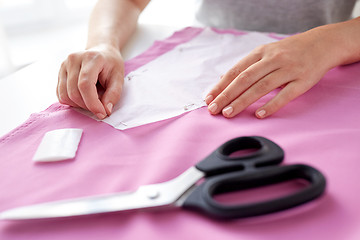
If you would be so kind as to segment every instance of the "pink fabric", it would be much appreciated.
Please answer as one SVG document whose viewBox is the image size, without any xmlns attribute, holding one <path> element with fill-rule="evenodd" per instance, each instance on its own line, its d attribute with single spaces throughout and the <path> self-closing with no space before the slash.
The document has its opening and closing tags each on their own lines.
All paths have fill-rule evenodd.
<svg viewBox="0 0 360 240">
<path fill-rule="evenodd" d="M 226 119 L 221 116 L 211 116 L 204 107 L 175 118 L 123 131 L 119 131 L 106 124 L 87 117 L 66 106 L 55 104 L 43 112 L 34 114 L 22 125 L 0 139 L 0 192 L 0 211 L 19 206 L 55 200 L 136 189 L 140 185 L 166 181 L 173 178 L 206 156 L 214 149 L 230 138 L 248 135 L 260 135 L 275 141 L 283 148 L 286 154 L 284 164 L 302 163 L 312 165 L 324 173 L 328 182 L 326 193 L 319 199 L 299 207 L 270 215 L 231 221 L 216 221 L 199 214 L 179 209 L 167 211 L 146 211 L 126 212 L 64 219 L 18 222 L 0 221 L 0 239 L 88 239 L 273 239 L 360 239 L 360 193 L 358 189 L 360 162 L 360 63 L 332 69 L 318 85 L 301 97 L 295 100 L 269 119 L 259 120 L 253 116 L 254 110 L 276 93 L 270 93 L 234 119 Z M 59 128 L 83 128 L 84 132 L 75 160 L 46 164 L 34 164 L 31 159 L 44 133 Z M 127 71 L 132 70 L 175 46 L 197 35 L 202 29 L 186 28 L 166 40 L 157 43 L 145 53 L 127 63 Z"/>
</svg>

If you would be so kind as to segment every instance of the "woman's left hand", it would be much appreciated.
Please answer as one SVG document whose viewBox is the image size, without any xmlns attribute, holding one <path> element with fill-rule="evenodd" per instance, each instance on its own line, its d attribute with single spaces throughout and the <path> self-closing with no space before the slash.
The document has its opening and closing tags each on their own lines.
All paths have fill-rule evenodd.
<svg viewBox="0 0 360 240">
<path fill-rule="evenodd" d="M 279 41 L 261 46 L 255 49 L 247 56 L 241 60 L 228 71 L 208 94 L 205 100 L 211 114 L 217 114 L 221 113 L 228 118 L 232 118 L 241 112 L 250 105 L 276 88 L 282 87 L 281 91 L 264 105 L 255 111 L 255 115 L 259 118 L 264 118 L 270 116 L 295 98 L 312 88 L 333 65 L 327 44 L 324 43 L 321 30 L 313 29 L 313 30 L 289 37 Z"/>
</svg>

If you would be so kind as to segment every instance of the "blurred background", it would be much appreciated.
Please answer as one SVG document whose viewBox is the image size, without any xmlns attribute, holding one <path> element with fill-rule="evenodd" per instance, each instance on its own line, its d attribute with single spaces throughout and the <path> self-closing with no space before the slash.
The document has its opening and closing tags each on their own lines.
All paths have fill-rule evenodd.
<svg viewBox="0 0 360 240">
<path fill-rule="evenodd" d="M 9 74 L 45 57 L 50 57 L 59 53 L 70 52 L 83 49 L 86 43 L 87 31 L 87 24 L 90 12 L 97 0 L 0 0 L 0 80 Z M 139 19 L 139 24 L 148 24 L 154 26 L 165 26 L 167 25 L 180 28 L 192 25 L 196 25 L 195 14 L 199 0 L 152 0 Z M 358 1 L 354 14 L 354 16 L 360 16 L 360 5 Z"/>
<path fill-rule="evenodd" d="M 0 79 L 14 71 L 18 70 L 40 59 L 46 58 L 52 55 L 56 55 L 60 52 L 70 52 L 84 49 L 86 43 L 88 18 L 97 0 L 0 0 Z M 160 25 L 162 26 L 167 25 L 182 27 L 193 25 L 195 11 L 198 0 L 152 0 L 139 19 L 139 24 Z"/>
</svg>

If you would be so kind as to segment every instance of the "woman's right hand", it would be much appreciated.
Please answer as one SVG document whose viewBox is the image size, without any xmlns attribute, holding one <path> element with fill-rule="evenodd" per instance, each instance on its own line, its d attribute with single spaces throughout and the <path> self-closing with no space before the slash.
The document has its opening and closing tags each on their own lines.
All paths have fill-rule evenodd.
<svg viewBox="0 0 360 240">
<path fill-rule="evenodd" d="M 86 109 L 95 114 L 99 119 L 103 119 L 107 116 L 111 114 L 113 106 L 117 103 L 120 97 L 124 80 L 124 62 L 118 49 L 108 46 L 101 45 L 79 52 L 70 54 L 62 64 L 59 72 L 57 90 L 57 96 L 60 103 L 69 105 L 75 107 Z"/>
</svg>

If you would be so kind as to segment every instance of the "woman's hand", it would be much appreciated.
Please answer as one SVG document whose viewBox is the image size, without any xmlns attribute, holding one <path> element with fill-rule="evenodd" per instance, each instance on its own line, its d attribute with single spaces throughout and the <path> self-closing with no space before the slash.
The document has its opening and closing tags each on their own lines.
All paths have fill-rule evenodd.
<svg viewBox="0 0 360 240">
<path fill-rule="evenodd" d="M 111 114 L 113 106 L 119 99 L 122 89 L 124 73 L 124 62 L 118 49 L 107 46 L 97 46 L 84 51 L 71 54 L 68 57 L 62 64 L 59 73 L 57 89 L 57 96 L 60 103 L 67 104 L 75 107 L 79 107 L 90 111 L 96 115 L 100 120 Z"/>
<path fill-rule="evenodd" d="M 279 41 L 258 47 L 247 56 L 241 60 L 226 73 L 215 87 L 210 91 L 205 100 L 211 114 L 217 114 L 221 112 L 225 117 L 230 118 L 235 116 L 241 112 L 250 105 L 276 88 L 283 87 L 277 95 L 256 111 L 257 118 L 264 118 L 269 116 L 277 111 L 295 98 L 304 93 L 316 84 L 322 77 L 333 65 L 332 57 L 327 45 L 322 37 L 323 31 L 314 29 L 314 30 L 289 37 Z"/>
</svg>

